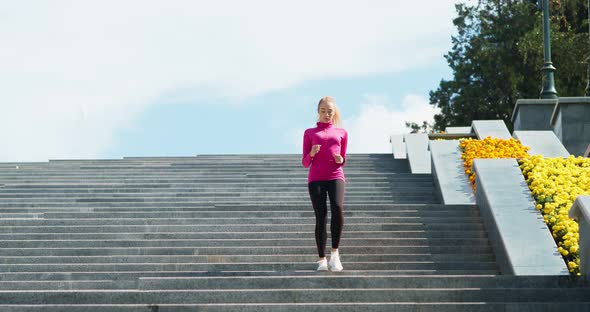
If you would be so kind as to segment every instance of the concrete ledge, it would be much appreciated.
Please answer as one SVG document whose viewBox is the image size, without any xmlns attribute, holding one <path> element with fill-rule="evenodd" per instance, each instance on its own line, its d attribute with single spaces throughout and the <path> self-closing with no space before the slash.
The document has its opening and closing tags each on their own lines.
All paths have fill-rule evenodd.
<svg viewBox="0 0 590 312">
<path fill-rule="evenodd" d="M 391 135 L 390 138 L 390 142 L 392 145 L 392 151 L 394 159 L 406 159 L 407 157 L 406 147 L 404 143 L 404 135 Z"/>
<path fill-rule="evenodd" d="M 445 140 L 455 140 L 465 138 L 470 138 L 477 139 L 476 135 L 472 133 L 429 133 L 428 136 L 430 140 L 442 139 Z"/>
<path fill-rule="evenodd" d="M 470 126 L 466 126 L 464 127 L 447 127 L 445 128 L 445 132 L 449 134 L 465 134 L 472 133 L 472 130 Z"/>
<path fill-rule="evenodd" d="M 468 177 L 464 172 L 463 162 L 461 158 L 461 150 L 459 146 L 459 140 L 446 140 L 444 141 L 430 141 L 429 145 L 430 147 L 432 162 L 431 168 L 432 168 L 433 179 L 436 187 L 439 200 L 446 205 L 475 205 L 475 196 L 472 190 Z"/>
<path fill-rule="evenodd" d="M 557 103 L 557 99 L 519 99 L 516 103 L 511 120 L 515 130 L 552 130 L 551 123 L 551 119 L 554 108 Z"/>
<path fill-rule="evenodd" d="M 553 131 L 569 152 L 573 155 L 580 156 L 584 154 L 585 150 L 590 142 L 590 97 L 563 97 L 558 99 L 558 102 L 553 111 L 551 119 L 551 124 Z"/>
<path fill-rule="evenodd" d="M 542 155 L 546 157 L 568 157 L 570 154 L 552 131 L 514 131 L 513 134 L 514 138 L 520 140 L 523 145 L 531 148 L 528 152 L 529 155 Z"/>
<path fill-rule="evenodd" d="M 472 127 L 473 131 L 479 139 L 484 139 L 489 136 L 489 137 L 503 139 L 510 139 L 511 137 L 510 133 L 505 125 L 503 120 L 472 120 Z"/>
<path fill-rule="evenodd" d="M 405 134 L 404 139 L 406 144 L 407 156 L 409 161 L 411 172 L 415 174 L 418 173 L 431 174 L 431 166 L 430 153 L 428 149 L 428 144 L 429 140 L 427 134 L 417 133 L 412 134 Z"/>
<path fill-rule="evenodd" d="M 569 217 L 578 220 L 579 226 L 579 244 L 580 266 L 580 271 L 583 276 L 590 278 L 590 196 L 578 196 L 574 202 L 569 212 Z"/>
<path fill-rule="evenodd" d="M 535 202 L 531 195 L 517 162 L 516 159 L 474 159 L 474 165 L 477 185 L 476 198 L 477 205 L 481 212 L 501 273 L 512 275 L 569 275 L 569 272 L 559 252 L 551 234 L 543 220 L 540 212 L 535 209 Z"/>
</svg>

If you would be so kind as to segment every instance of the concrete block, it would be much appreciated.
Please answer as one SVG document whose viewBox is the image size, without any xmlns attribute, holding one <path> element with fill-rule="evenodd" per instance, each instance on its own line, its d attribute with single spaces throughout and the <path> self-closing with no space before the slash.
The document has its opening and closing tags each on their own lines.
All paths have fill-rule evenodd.
<svg viewBox="0 0 590 312">
<path fill-rule="evenodd" d="M 558 102 L 553 111 L 551 121 L 551 125 L 553 130 L 561 141 L 570 154 L 578 156 L 583 155 L 590 142 L 590 98 L 586 97 L 564 97 L 558 99 Z"/>
<path fill-rule="evenodd" d="M 432 172 L 434 181 L 440 201 L 446 205 L 475 205 L 475 196 L 472 190 L 468 177 L 464 172 L 463 162 L 461 158 L 461 151 L 459 145 L 459 140 L 445 140 L 443 141 L 430 141 L 430 148 L 432 160 Z"/>
<path fill-rule="evenodd" d="M 503 139 L 510 139 L 511 137 L 510 133 L 502 120 L 475 120 L 471 122 L 473 131 L 479 139 L 484 139 L 489 136 L 489 137 Z"/>
<path fill-rule="evenodd" d="M 535 209 L 535 202 L 531 195 L 517 162 L 515 159 L 475 159 L 474 162 L 477 178 L 476 202 L 481 211 L 484 222 L 502 274 L 517 275 L 569 275 L 568 270 L 559 252 L 551 234 L 543 220 L 540 212 Z"/>
<path fill-rule="evenodd" d="M 557 99 L 519 99 L 516 103 L 512 116 L 512 122 L 515 130 L 552 130 L 551 123 L 551 119 L 554 108 L 557 103 Z"/>
<path fill-rule="evenodd" d="M 392 145 L 392 151 L 394 159 L 406 159 L 407 157 L 406 146 L 404 142 L 404 135 L 391 135 L 390 137 L 390 141 Z"/>
<path fill-rule="evenodd" d="M 590 276 L 590 196 L 578 196 L 574 202 L 569 212 L 569 217 L 578 220 L 579 226 L 579 244 L 580 266 L 580 271 L 582 275 L 587 277 Z"/>
<path fill-rule="evenodd" d="M 429 140 L 427 134 L 417 133 L 412 134 L 405 134 L 404 139 L 406 144 L 407 156 L 409 161 L 411 172 L 414 174 L 421 174 L 419 173 L 427 174 L 431 174 L 431 167 L 430 152 L 428 149 L 428 144 Z"/>
<path fill-rule="evenodd" d="M 461 134 L 472 133 L 472 130 L 470 126 L 465 126 L 467 127 L 447 127 L 445 128 L 445 132 L 451 134 Z"/>
<path fill-rule="evenodd" d="M 514 131 L 513 135 L 516 139 L 520 140 L 523 145 L 531 148 L 528 152 L 529 155 L 542 155 L 546 157 L 568 157 L 570 154 L 552 131 Z"/>
</svg>

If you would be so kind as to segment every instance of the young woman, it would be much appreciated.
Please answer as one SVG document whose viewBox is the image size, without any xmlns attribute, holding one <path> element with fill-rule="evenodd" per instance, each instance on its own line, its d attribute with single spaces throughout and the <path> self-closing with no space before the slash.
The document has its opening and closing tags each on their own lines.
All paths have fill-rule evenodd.
<svg viewBox="0 0 590 312">
<path fill-rule="evenodd" d="M 337 127 L 341 124 L 340 114 L 333 97 L 323 97 L 319 102 L 317 107 L 318 117 L 317 127 L 305 130 L 303 141 L 303 156 L 302 163 L 305 168 L 310 167 L 308 178 L 308 190 L 316 218 L 315 237 L 319 258 L 317 271 L 341 271 L 343 267 L 340 261 L 338 249 L 343 227 L 343 205 L 345 186 L 345 179 L 343 169 L 346 157 L 347 139 L 347 132 L 343 129 Z M 328 265 L 325 253 L 327 238 L 326 226 L 327 220 L 327 197 L 330 201 L 331 215 L 331 241 L 332 245 L 330 261 Z"/>
</svg>

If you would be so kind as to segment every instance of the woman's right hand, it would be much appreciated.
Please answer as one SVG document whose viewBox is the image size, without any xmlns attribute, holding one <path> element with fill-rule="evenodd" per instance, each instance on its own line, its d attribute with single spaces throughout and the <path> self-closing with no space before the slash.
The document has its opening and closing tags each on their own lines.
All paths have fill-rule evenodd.
<svg viewBox="0 0 590 312">
<path fill-rule="evenodd" d="M 313 145 L 311 150 L 310 153 L 310 157 L 314 157 L 319 151 L 321 146 L 320 144 L 315 144 L 317 145 Z"/>
</svg>

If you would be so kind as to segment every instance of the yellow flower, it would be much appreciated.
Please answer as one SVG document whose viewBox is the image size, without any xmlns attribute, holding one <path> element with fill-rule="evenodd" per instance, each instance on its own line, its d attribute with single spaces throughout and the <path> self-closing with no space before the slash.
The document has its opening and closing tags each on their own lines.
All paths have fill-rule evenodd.
<svg viewBox="0 0 590 312">
<path fill-rule="evenodd" d="M 464 160 L 465 173 L 469 175 L 469 179 L 472 184 L 473 189 L 475 190 L 475 173 L 471 169 L 473 165 L 473 160 L 477 158 L 525 158 L 530 156 L 525 152 L 531 148 L 529 148 L 524 146 L 517 140 L 513 138 L 505 140 L 496 138 L 487 137 L 482 140 L 470 139 L 461 139 L 459 145 L 463 152 L 460 158 Z"/>
<path fill-rule="evenodd" d="M 568 213 L 577 197 L 581 195 L 590 195 L 590 159 L 581 157 L 555 158 L 544 158 L 538 155 L 528 158 L 519 159 L 519 164 L 526 181 L 537 203 L 535 207 L 541 211 L 545 223 L 547 223 L 558 246 L 558 250 L 568 265 L 568 269 L 574 275 L 579 275 L 579 224 L 574 220 L 569 219 Z"/>
</svg>

